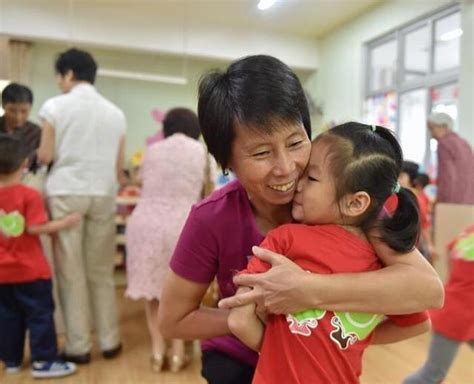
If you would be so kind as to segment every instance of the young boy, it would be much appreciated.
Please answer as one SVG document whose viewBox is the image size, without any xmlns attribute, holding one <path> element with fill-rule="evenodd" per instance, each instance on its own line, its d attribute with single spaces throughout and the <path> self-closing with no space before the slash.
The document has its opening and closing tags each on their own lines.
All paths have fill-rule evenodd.
<svg viewBox="0 0 474 384">
<path fill-rule="evenodd" d="M 79 214 L 71 214 L 55 221 L 48 221 L 41 195 L 35 190 L 22 184 L 21 177 L 27 165 L 28 150 L 20 140 L 9 135 L 0 134 L 0 359 L 6 364 L 6 373 L 14 373 L 20 370 L 23 357 L 25 333 L 28 329 L 30 343 L 32 377 L 37 378 L 47 378 L 67 376 L 77 371 L 75 364 L 58 359 L 56 333 L 53 317 L 54 305 L 52 294 L 51 271 L 44 255 L 38 235 L 53 233 L 77 225 L 81 219 Z"/>
</svg>

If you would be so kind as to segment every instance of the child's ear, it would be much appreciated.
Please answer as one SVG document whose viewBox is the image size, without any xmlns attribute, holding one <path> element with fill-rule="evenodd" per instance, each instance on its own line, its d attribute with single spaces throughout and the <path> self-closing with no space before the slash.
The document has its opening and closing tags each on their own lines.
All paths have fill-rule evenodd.
<svg viewBox="0 0 474 384">
<path fill-rule="evenodd" d="M 348 194 L 343 198 L 342 206 L 341 208 L 344 215 L 350 217 L 357 217 L 361 215 L 366 212 L 370 205 L 371 199 L 369 195 L 366 192 L 360 191 L 359 192 Z"/>
</svg>

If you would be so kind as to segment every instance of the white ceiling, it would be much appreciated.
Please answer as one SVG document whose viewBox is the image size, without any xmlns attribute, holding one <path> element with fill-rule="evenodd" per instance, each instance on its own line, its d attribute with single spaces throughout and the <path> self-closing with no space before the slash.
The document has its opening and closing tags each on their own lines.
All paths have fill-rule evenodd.
<svg viewBox="0 0 474 384">
<path fill-rule="evenodd" d="M 101 7 L 118 5 L 130 7 L 132 13 L 151 12 L 157 15 L 157 23 L 160 20 L 175 21 L 180 24 L 205 24 L 209 26 L 222 26 L 281 33 L 305 37 L 320 37 L 342 24 L 386 0 L 278 0 L 269 10 L 261 11 L 257 8 L 258 0 L 68 0 L 74 14 L 74 6 L 81 8 L 85 6 L 92 7 L 97 6 Z"/>
</svg>

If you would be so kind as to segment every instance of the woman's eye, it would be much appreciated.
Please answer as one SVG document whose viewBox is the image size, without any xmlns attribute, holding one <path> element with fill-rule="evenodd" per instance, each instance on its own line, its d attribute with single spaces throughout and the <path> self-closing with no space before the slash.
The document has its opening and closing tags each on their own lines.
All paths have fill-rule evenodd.
<svg viewBox="0 0 474 384">
<path fill-rule="evenodd" d="M 295 142 L 291 144 L 290 143 L 290 147 L 296 147 L 302 144 L 303 142 L 303 140 L 300 140 Z"/>
<path fill-rule="evenodd" d="M 269 154 L 271 152 L 269 151 L 261 151 L 263 152 L 258 152 L 252 155 L 254 157 L 263 157 Z"/>
<path fill-rule="evenodd" d="M 319 180 L 313 177 L 308 175 L 308 180 L 315 182 L 318 182 Z"/>
</svg>

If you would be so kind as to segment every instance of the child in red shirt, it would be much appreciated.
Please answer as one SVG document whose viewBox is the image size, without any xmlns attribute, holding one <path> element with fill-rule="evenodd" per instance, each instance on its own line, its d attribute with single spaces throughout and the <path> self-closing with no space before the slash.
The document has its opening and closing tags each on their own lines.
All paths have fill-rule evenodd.
<svg viewBox="0 0 474 384">
<path fill-rule="evenodd" d="M 292 212 L 294 219 L 305 224 L 287 224 L 269 232 L 261 246 L 286 256 L 310 273 L 348 273 L 381 269 L 381 264 L 367 237 L 375 229 L 379 240 L 397 252 L 409 252 L 415 245 L 419 229 L 419 218 L 415 197 L 410 191 L 400 188 L 397 181 L 402 162 L 402 151 L 396 139 L 387 129 L 355 123 L 348 123 L 334 128 L 318 137 L 313 144 L 309 165 L 298 185 Z M 355 313 L 310 309 L 285 316 L 275 315 L 268 316 L 265 327 L 255 313 L 255 304 L 232 309 L 228 322 L 230 330 L 250 347 L 261 352 L 253 383 L 359 383 L 362 355 L 365 348 L 372 343 L 387 343 L 394 342 L 426 332 L 430 327 L 427 313 L 385 317 L 381 314 Z M 270 265 L 253 256 L 246 272 L 263 272 L 269 269 Z"/>
<path fill-rule="evenodd" d="M 73 363 L 62 361 L 58 356 L 55 326 L 53 317 L 54 305 L 52 294 L 51 272 L 43 251 L 38 235 L 55 232 L 78 224 L 82 218 L 77 214 L 72 214 L 58 220 L 48 221 L 42 198 L 36 190 L 21 184 L 22 173 L 27 164 L 27 155 L 18 139 L 5 135 L 0 135 L 0 360 L 4 362 L 7 374 L 19 371 L 22 361 L 26 329 L 29 333 L 33 378 L 47 378 L 67 376 L 77 371 Z"/>
</svg>

